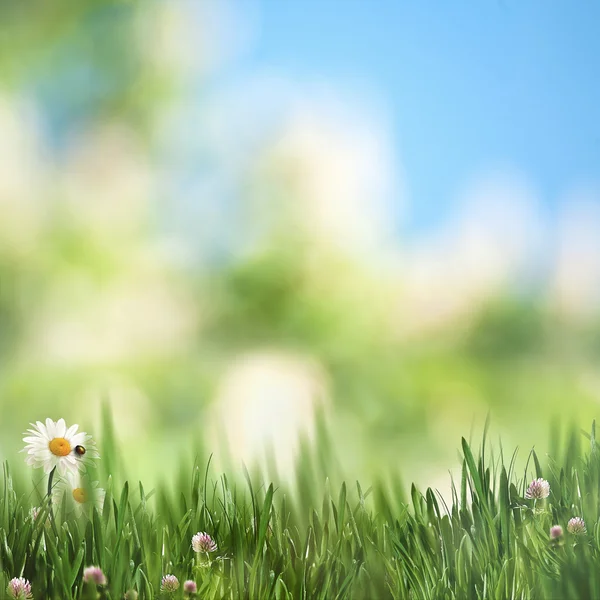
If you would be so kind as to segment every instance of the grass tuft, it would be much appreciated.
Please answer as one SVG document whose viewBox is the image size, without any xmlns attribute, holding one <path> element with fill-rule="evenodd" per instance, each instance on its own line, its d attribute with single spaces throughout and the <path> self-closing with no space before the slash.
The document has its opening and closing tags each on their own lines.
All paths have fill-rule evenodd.
<svg viewBox="0 0 600 600">
<path fill-rule="evenodd" d="M 174 490 L 165 484 L 147 492 L 141 482 L 135 485 L 107 476 L 103 483 L 107 491 L 101 511 L 94 508 L 89 517 L 54 511 L 36 486 L 33 491 L 4 464 L 0 493 L 0 590 L 5 590 L 11 577 L 23 577 L 31 582 L 35 599 L 121 598 L 134 588 L 142 599 L 184 597 L 183 585 L 174 593 L 161 592 L 161 579 L 171 573 L 181 581 L 194 579 L 201 599 L 278 599 L 469 599 L 600 598 L 600 457 L 593 423 L 583 452 L 579 432 L 569 435 L 562 454 L 540 458 L 532 449 L 522 479 L 517 478 L 515 453 L 505 465 L 503 450 L 496 458 L 485 436 L 478 453 L 462 438 L 462 471 L 458 490 L 453 482 L 450 499 L 429 488 L 424 493 L 412 485 L 408 502 L 398 481 L 387 487 L 378 482 L 364 491 L 359 483 L 333 490 L 328 479 L 321 485 L 309 478 L 319 472 L 312 457 L 303 458 L 296 495 L 261 481 L 246 471 L 244 480 L 233 482 L 225 475 L 211 481 L 208 468 L 195 463 Z M 207 532 L 218 545 L 217 551 L 195 554 L 190 542 L 195 532 Z M 92 565 L 100 567 L 110 583 L 91 590 L 83 581 L 83 569 Z M 550 483 L 550 496 L 536 500 L 524 498 L 530 481 L 542 477 Z M 567 524 L 574 516 L 585 520 L 586 534 L 569 533 Z M 116 465 L 113 441 L 104 439 L 105 464 Z M 551 539 L 550 528 L 560 524 L 564 534 Z M 31 513 L 32 504 L 41 508 L 34 519 Z"/>
</svg>

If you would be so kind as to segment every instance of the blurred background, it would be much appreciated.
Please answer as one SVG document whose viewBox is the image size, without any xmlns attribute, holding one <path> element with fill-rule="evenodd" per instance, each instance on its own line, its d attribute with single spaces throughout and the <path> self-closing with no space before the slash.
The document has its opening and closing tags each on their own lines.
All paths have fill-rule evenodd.
<svg viewBox="0 0 600 600">
<path fill-rule="evenodd" d="M 88 0 L 76 2 L 0 2 L 0 457 L 17 464 L 23 431 L 31 420 L 65 417 L 101 436 L 101 404 L 109 403 L 123 463 L 134 480 L 168 478 L 178 457 L 195 450 L 215 455 L 216 464 L 276 465 L 281 478 L 291 477 L 302 444 L 315 444 L 317 415 L 329 433 L 328 471 L 366 482 L 401 472 L 404 480 L 443 488 L 462 436 L 478 438 L 489 411 L 493 436 L 509 451 L 547 448 L 551 421 L 589 427 L 600 403 L 600 39 L 597 35 L 599 4 L 507 0 L 448 4 L 385 0 L 167 0 L 136 3 Z"/>
</svg>

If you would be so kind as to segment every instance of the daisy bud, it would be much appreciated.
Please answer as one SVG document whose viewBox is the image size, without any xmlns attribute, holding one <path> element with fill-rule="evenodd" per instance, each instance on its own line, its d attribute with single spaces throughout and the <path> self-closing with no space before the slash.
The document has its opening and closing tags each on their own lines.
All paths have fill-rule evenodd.
<svg viewBox="0 0 600 600">
<path fill-rule="evenodd" d="M 550 528 L 550 534 L 549 532 L 550 538 L 551 540 L 555 540 L 562 537 L 563 535 L 563 528 L 559 525 L 555 525 Z"/>
<path fill-rule="evenodd" d="M 586 528 L 585 523 L 583 519 L 579 517 L 574 517 L 569 520 L 567 526 L 567 530 L 572 534 L 577 535 L 586 534 Z"/>
<path fill-rule="evenodd" d="M 7 588 L 7 593 L 9 597 L 15 600 L 32 600 L 33 598 L 30 582 L 21 576 L 20 578 L 14 578 L 9 581 Z"/>
<path fill-rule="evenodd" d="M 162 577 L 161 584 L 161 591 L 169 593 L 175 592 L 179 587 L 179 581 L 175 575 L 168 574 Z"/>
<path fill-rule="evenodd" d="M 204 553 L 215 552 L 217 549 L 217 544 L 208 533 L 203 532 L 199 532 L 192 537 L 192 546 L 193 550 L 197 553 Z"/>
<path fill-rule="evenodd" d="M 524 496 L 528 499 L 543 499 L 548 497 L 550 492 L 550 487 L 549 482 L 541 478 L 539 478 L 532 481 L 529 486 Z"/>
<path fill-rule="evenodd" d="M 91 566 L 84 569 L 83 574 L 83 581 L 86 583 L 92 583 L 98 586 L 104 586 L 107 584 L 107 580 L 104 574 L 100 568 L 95 566 Z"/>
<path fill-rule="evenodd" d="M 187 597 L 197 592 L 197 587 L 196 583 L 192 580 L 188 580 L 184 582 L 183 587 L 184 595 Z"/>
</svg>

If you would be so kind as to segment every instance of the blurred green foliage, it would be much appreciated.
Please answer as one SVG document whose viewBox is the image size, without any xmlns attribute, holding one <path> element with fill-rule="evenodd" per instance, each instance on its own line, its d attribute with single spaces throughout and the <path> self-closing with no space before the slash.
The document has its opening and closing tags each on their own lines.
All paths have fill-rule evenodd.
<svg viewBox="0 0 600 600">
<path fill-rule="evenodd" d="M 0 397 L 4 411 L 0 455 L 14 456 L 27 422 L 47 416 L 81 420 L 92 430 L 97 429 L 101 399 L 112 399 L 117 437 L 124 461 L 135 465 L 140 477 L 157 478 L 192 441 L 212 450 L 210 410 L 224 378 L 239 355 L 269 347 L 311 358 L 323 369 L 332 409 L 330 425 L 335 453 L 358 477 L 405 468 L 407 478 L 437 478 L 437 466 L 455 451 L 455 439 L 474 423 L 481 423 L 489 410 L 509 443 L 544 444 L 550 416 L 589 421 L 597 407 L 598 328 L 559 321 L 540 299 L 506 294 L 475 307 L 472 314 L 424 335 L 402 336 L 394 327 L 411 323 L 416 316 L 404 312 L 386 277 L 334 247 L 319 246 L 304 235 L 306 225 L 268 214 L 253 213 L 254 220 L 287 224 L 247 253 L 228 249 L 223 261 L 171 260 L 164 251 L 161 223 L 171 213 L 172 197 L 162 204 L 156 198 L 175 193 L 160 178 L 169 146 L 164 137 L 164 124 L 190 87 L 202 87 L 162 56 L 160 32 L 170 5 L 164 2 L 0 2 L 0 95 L 14 108 L 5 124 L 19 117 L 21 106 L 33 105 L 37 177 L 30 240 L 23 248 L 0 242 Z M 0 187 L 0 237 L 30 226 L 18 218 L 22 197 Z M 129 173 L 151 178 L 141 207 L 129 208 Z M 92 136 L 113 127 L 126 131 L 126 143 L 103 146 Z M 87 146 L 72 141 L 87 135 L 100 147 L 87 164 Z M 74 193 L 62 179 L 84 177 Z M 107 204 L 108 218 L 97 206 Z"/>
</svg>

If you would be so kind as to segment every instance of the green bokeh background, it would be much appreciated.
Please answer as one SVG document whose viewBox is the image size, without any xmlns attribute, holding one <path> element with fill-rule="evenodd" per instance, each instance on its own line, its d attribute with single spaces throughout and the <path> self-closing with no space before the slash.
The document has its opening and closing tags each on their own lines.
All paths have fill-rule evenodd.
<svg viewBox="0 0 600 600">
<path fill-rule="evenodd" d="M 18 465 L 21 435 L 30 421 L 65 416 L 101 436 L 101 402 L 110 404 L 123 463 L 133 478 L 153 481 L 173 477 L 173 461 L 200 448 L 208 455 L 215 450 L 219 438 L 212 411 L 224 377 L 240 357 L 264 352 L 316 365 L 327 390 L 328 428 L 334 453 L 329 470 L 363 482 L 395 472 L 422 485 L 438 485 L 446 470 L 457 465 L 456 450 L 461 436 L 481 431 L 487 413 L 491 414 L 493 435 L 502 435 L 504 446 L 546 450 L 551 422 L 589 426 L 600 398 L 600 329 L 596 319 L 568 320 L 551 309 L 544 296 L 507 288 L 473 307 L 466 315 L 414 336 L 399 334 L 415 317 L 401 308 L 402 280 L 395 281 L 368 261 L 335 245 L 317 244 L 307 228 L 288 211 L 299 200 L 293 179 L 239 171 L 240 180 L 249 179 L 219 227 L 190 217 L 185 234 L 170 225 L 178 193 L 165 174 L 177 157 L 170 156 L 169 119 L 189 96 L 191 75 L 169 51 L 168 22 L 178 22 L 174 4 L 94 1 L 76 2 L 0 2 L 0 133 L 3 168 L 0 186 L 0 455 Z M 210 135 L 198 145 L 211 148 Z"/>
</svg>

